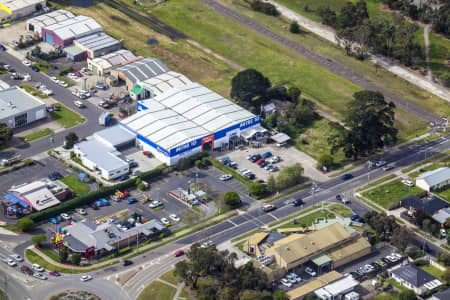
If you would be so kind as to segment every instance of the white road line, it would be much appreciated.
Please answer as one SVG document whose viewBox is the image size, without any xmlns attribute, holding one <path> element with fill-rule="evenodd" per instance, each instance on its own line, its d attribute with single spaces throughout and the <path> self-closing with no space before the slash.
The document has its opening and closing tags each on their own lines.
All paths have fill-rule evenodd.
<svg viewBox="0 0 450 300">
<path fill-rule="evenodd" d="M 279 218 L 275 217 L 272 213 L 268 213 L 268 215 L 269 215 L 275 219 L 275 220 L 279 220 Z"/>
<path fill-rule="evenodd" d="M 226 220 L 234 226 L 236 227 L 239 226 L 230 220 Z"/>
</svg>

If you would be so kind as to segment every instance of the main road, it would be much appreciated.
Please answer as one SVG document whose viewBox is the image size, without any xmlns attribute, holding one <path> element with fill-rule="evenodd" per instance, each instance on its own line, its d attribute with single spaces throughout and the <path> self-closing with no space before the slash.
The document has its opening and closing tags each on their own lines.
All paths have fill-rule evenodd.
<svg viewBox="0 0 450 300">
<path fill-rule="evenodd" d="M 75 131 L 80 138 L 86 137 L 103 128 L 98 123 L 98 117 L 102 110 L 88 101 L 85 101 L 86 108 L 80 109 L 74 105 L 74 101 L 80 99 L 73 95 L 69 89 L 62 87 L 51 81 L 47 75 L 40 72 L 34 72 L 28 67 L 22 64 L 20 60 L 7 52 L 0 51 L 0 62 L 10 65 L 19 73 L 27 73 L 31 74 L 33 81 L 41 83 L 51 89 L 54 93 L 53 98 L 81 115 L 86 119 L 85 123 L 77 126 L 57 133 L 53 135 L 54 140 L 53 145 L 50 141 L 50 137 L 37 140 L 30 143 L 26 143 L 15 148 L 10 148 L 4 151 L 0 152 L 0 159 L 7 158 L 20 154 L 23 159 L 52 149 L 56 145 L 63 145 L 65 137 L 69 131 Z M 17 85 L 18 81 L 10 79 L 8 74 L 7 76 L 0 76 L 0 79 L 11 85 Z"/>
</svg>

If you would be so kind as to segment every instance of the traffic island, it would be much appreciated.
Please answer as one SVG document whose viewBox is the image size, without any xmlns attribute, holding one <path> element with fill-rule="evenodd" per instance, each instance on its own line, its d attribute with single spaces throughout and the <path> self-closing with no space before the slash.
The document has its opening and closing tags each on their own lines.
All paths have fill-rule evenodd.
<svg viewBox="0 0 450 300">
<path fill-rule="evenodd" d="M 101 300 L 101 298 L 91 292 L 79 290 L 66 290 L 54 295 L 50 296 L 45 299 L 48 300 L 61 300 L 65 299 L 78 300 Z"/>
</svg>

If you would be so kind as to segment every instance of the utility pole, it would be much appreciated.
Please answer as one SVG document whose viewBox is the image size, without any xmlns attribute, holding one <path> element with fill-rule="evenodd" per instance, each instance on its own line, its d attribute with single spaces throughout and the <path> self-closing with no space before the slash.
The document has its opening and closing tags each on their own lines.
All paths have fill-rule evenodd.
<svg viewBox="0 0 450 300">
<path fill-rule="evenodd" d="M 369 160 L 368 163 L 368 174 L 367 172 L 368 176 L 368 185 L 370 181 L 370 171 L 372 167 L 373 163 L 373 162 Z"/>
</svg>

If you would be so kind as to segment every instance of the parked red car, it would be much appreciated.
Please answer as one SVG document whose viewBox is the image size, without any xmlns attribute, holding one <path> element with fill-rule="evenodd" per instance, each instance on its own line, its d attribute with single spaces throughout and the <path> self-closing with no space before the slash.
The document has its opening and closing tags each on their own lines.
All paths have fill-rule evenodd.
<svg viewBox="0 0 450 300">
<path fill-rule="evenodd" d="M 186 253 L 182 250 L 177 250 L 174 254 L 175 257 L 178 257 L 183 255 Z"/>
<path fill-rule="evenodd" d="M 80 73 L 82 72 L 76 71 L 74 71 L 73 74 L 74 74 L 78 77 L 82 77 L 84 76 Z"/>
<path fill-rule="evenodd" d="M 151 158 L 152 157 L 152 153 L 149 151 L 143 151 L 143 154 L 148 157 Z"/>
<path fill-rule="evenodd" d="M 23 265 L 20 269 L 21 272 L 26 274 L 31 275 L 33 274 L 33 271 L 27 266 Z"/>
<path fill-rule="evenodd" d="M 260 159 L 255 163 L 258 165 L 259 165 L 266 160 L 263 158 L 262 158 Z"/>
<path fill-rule="evenodd" d="M 62 275 L 58 272 L 53 270 L 50 270 L 49 273 L 50 275 L 58 277 L 59 276 L 60 276 Z"/>
</svg>

